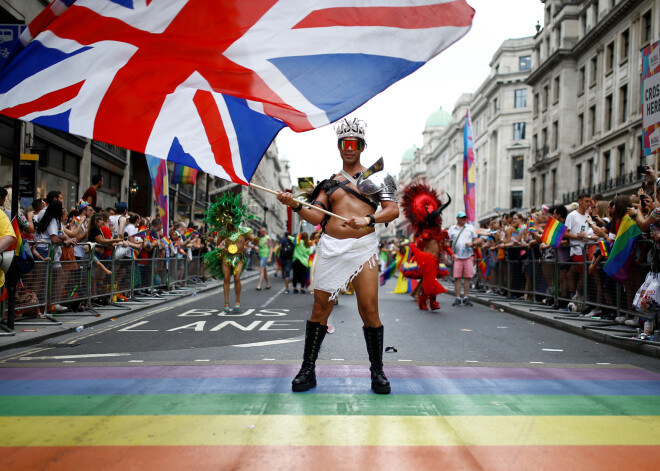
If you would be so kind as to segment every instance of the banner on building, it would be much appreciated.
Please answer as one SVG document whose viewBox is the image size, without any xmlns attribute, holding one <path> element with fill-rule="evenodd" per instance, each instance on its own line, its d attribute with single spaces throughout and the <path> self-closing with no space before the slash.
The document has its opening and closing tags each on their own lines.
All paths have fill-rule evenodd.
<svg viewBox="0 0 660 471">
<path fill-rule="evenodd" d="M 473 144 L 473 135 L 469 107 L 466 112 L 466 116 L 464 128 L 464 150 L 463 173 L 463 189 L 465 209 L 468 224 L 473 224 L 476 219 L 476 187 L 475 164 Z"/>
<path fill-rule="evenodd" d="M 171 184 L 195 184 L 198 172 L 198 170 L 176 163 L 173 170 L 172 180 Z"/>
<path fill-rule="evenodd" d="M 166 237 L 168 233 L 168 210 L 169 206 L 168 195 L 168 176 L 167 161 L 149 155 L 145 155 L 151 179 L 154 192 L 158 215 L 162 222 L 163 228 L 163 233 Z"/>
<path fill-rule="evenodd" d="M 660 148 L 660 40 L 646 47 L 643 51 L 642 94 L 643 137 L 644 157 L 656 153 Z"/>
</svg>

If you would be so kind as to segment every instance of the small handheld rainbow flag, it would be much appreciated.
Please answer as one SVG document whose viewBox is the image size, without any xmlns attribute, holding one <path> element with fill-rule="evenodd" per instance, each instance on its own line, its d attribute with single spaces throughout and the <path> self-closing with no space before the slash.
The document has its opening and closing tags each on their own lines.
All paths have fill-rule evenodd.
<svg viewBox="0 0 660 471">
<path fill-rule="evenodd" d="M 167 245 L 171 245 L 172 242 L 171 241 L 168 237 L 164 237 L 161 239 L 164 244 Z"/>
<path fill-rule="evenodd" d="M 131 252 L 131 257 L 133 260 L 137 260 L 139 257 L 139 251 L 134 249 Z"/>
<path fill-rule="evenodd" d="M 302 234 L 298 233 L 295 238 L 294 243 L 297 244 L 301 243 L 302 240 L 301 235 Z"/>
<path fill-rule="evenodd" d="M 534 217 L 530 217 L 528 223 L 528 232 L 536 232 Z"/>
<path fill-rule="evenodd" d="M 133 236 L 137 237 L 144 238 L 147 236 L 147 230 L 146 226 L 140 226 L 137 233 Z"/>
<path fill-rule="evenodd" d="M 566 226 L 554 218 L 550 218 L 545 227 L 542 237 L 542 242 L 548 245 L 550 245 L 556 248 L 560 245 L 562 239 L 567 230 L 567 226 Z"/>
<path fill-rule="evenodd" d="M 598 244 L 602 255 L 603 255 L 604 258 L 608 258 L 610 253 L 609 249 L 607 245 L 604 241 L 600 240 Z"/>
<path fill-rule="evenodd" d="M 198 173 L 198 170 L 176 163 L 175 164 L 172 175 L 171 182 L 173 184 L 195 184 Z"/>
<path fill-rule="evenodd" d="M 178 251 L 178 253 L 184 256 L 188 255 L 187 254 L 182 248 L 179 248 Z"/>
<path fill-rule="evenodd" d="M 188 228 L 183 235 L 184 238 L 188 238 L 193 236 L 193 235 L 197 233 L 197 231 L 191 228 Z"/>
</svg>

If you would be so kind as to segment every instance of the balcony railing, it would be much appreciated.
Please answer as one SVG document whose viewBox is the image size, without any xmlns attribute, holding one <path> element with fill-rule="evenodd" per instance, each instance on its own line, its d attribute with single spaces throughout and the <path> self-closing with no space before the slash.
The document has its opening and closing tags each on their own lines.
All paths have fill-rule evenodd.
<svg viewBox="0 0 660 471">
<path fill-rule="evenodd" d="M 646 176 L 640 176 L 635 172 L 631 172 L 587 187 L 583 187 L 573 192 L 563 194 L 563 202 L 566 204 L 573 202 L 577 200 L 577 195 L 585 193 L 592 194 L 614 192 L 617 190 L 627 189 L 646 180 Z"/>
<path fill-rule="evenodd" d="M 548 146 L 544 146 L 541 148 L 536 150 L 535 157 L 535 162 L 540 162 L 544 160 L 547 156 L 549 152 L 549 150 Z"/>
</svg>

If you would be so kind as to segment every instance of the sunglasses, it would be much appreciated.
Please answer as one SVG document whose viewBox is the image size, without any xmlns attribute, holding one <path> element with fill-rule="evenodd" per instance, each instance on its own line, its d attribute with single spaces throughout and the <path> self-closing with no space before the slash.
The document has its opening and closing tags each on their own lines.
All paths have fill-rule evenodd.
<svg viewBox="0 0 660 471">
<path fill-rule="evenodd" d="M 342 139 L 339 143 L 340 149 L 345 151 L 350 149 L 358 151 L 362 151 L 364 149 L 365 145 L 363 141 L 356 139 Z"/>
</svg>

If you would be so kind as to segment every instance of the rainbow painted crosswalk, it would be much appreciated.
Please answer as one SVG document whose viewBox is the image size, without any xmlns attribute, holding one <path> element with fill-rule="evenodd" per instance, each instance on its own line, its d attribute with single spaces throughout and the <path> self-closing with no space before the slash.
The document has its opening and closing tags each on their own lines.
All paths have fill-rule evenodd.
<svg viewBox="0 0 660 471">
<path fill-rule="evenodd" d="M 260 364 L 190 366 L 117 366 L 26 368 L 0 367 L 0 467 L 9 470 L 56 469 L 137 470 L 276 469 L 299 470 L 317 469 L 494 469 L 519 470 L 558 469 L 657 469 L 660 456 L 660 374 L 636 368 L 399 366 L 385 367 L 394 393 L 386 396 L 371 393 L 367 366 L 318 365 L 319 386 L 307 393 L 290 393 L 290 381 L 298 365 Z"/>
</svg>

